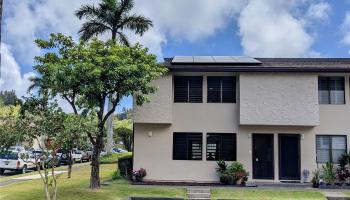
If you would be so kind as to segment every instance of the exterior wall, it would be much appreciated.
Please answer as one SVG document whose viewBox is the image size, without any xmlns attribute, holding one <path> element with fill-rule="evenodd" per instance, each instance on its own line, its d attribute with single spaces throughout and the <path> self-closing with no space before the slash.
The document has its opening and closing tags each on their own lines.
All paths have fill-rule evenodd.
<svg viewBox="0 0 350 200">
<path fill-rule="evenodd" d="M 159 79 L 152 83 L 159 88 L 155 94 L 150 94 L 151 101 L 148 103 L 146 103 L 142 106 L 137 106 L 135 100 L 133 103 L 134 112 L 133 113 L 133 122 L 136 123 L 172 123 L 172 104 L 173 100 L 172 95 L 172 74 L 168 74 L 163 76 Z"/>
<path fill-rule="evenodd" d="M 252 176 L 252 139 L 251 134 L 256 133 L 270 133 L 274 134 L 274 143 L 275 177 L 274 181 L 279 181 L 278 156 L 278 133 L 301 134 L 301 172 L 305 169 L 312 171 L 317 168 L 316 159 L 316 135 L 347 135 L 347 141 L 348 151 L 350 148 L 350 101 L 349 74 L 346 75 L 345 84 L 346 105 L 319 105 L 319 126 L 313 126 L 258 125 L 239 125 L 239 91 L 237 91 L 237 103 L 206 103 L 207 96 L 206 75 L 235 75 L 232 73 L 176 73 L 176 75 L 203 75 L 203 103 L 174 103 L 171 97 L 172 111 L 172 124 L 140 123 L 134 123 L 135 140 L 134 159 L 134 169 L 144 168 L 148 171 L 145 180 L 170 181 L 197 181 L 208 182 L 218 181 L 218 177 L 215 170 L 216 166 L 216 161 L 206 161 L 206 133 L 210 132 L 223 133 L 237 133 L 237 160 L 243 163 Z M 173 132 L 203 132 L 203 161 L 185 160 L 172 160 L 173 138 Z M 243 89 L 238 84 L 236 89 Z M 172 89 L 167 92 L 172 96 Z"/>
<path fill-rule="evenodd" d="M 247 73 L 243 74 L 240 74 L 240 125 L 286 125 L 309 126 L 319 125 L 318 88 L 317 90 L 318 80 L 317 75 L 301 74 L 261 73 L 256 74 L 252 73 Z"/>
</svg>

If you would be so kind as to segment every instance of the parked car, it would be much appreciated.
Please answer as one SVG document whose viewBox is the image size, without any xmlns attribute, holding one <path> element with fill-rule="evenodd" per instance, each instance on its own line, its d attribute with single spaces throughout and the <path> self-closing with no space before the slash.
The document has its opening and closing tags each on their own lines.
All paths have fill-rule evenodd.
<svg viewBox="0 0 350 200">
<path fill-rule="evenodd" d="M 0 156 L 0 174 L 2 175 L 5 171 L 6 170 L 17 171 L 22 173 L 26 173 L 28 169 L 35 169 L 36 167 L 34 158 L 27 152 L 25 151 L 7 151 L 9 152 L 1 153 Z"/>
<path fill-rule="evenodd" d="M 83 161 L 82 158 L 82 152 L 79 150 L 75 149 L 70 151 L 72 158 L 71 156 L 72 162 L 73 163 L 77 162 L 81 162 Z M 70 163 L 69 162 L 69 157 L 68 153 L 70 153 L 63 150 L 58 150 L 57 153 L 58 157 L 60 157 L 60 162 L 66 164 Z"/>
<path fill-rule="evenodd" d="M 127 150 L 120 148 L 113 148 L 112 151 L 114 153 L 122 153 L 129 152 Z"/>
<path fill-rule="evenodd" d="M 34 156 L 32 157 L 37 159 L 35 160 L 39 163 L 43 162 L 46 169 L 47 168 L 51 168 L 53 166 L 59 167 L 61 162 L 61 160 L 60 156 L 57 155 L 55 158 L 54 164 L 52 164 L 52 160 L 53 158 L 51 154 L 52 153 L 48 153 L 48 155 L 44 155 L 41 149 L 35 149 L 31 151 L 31 154 Z"/>
<path fill-rule="evenodd" d="M 91 161 L 92 157 L 93 151 L 89 150 L 84 150 L 86 151 L 81 151 L 82 155 L 82 161 L 87 161 L 87 162 Z"/>
</svg>

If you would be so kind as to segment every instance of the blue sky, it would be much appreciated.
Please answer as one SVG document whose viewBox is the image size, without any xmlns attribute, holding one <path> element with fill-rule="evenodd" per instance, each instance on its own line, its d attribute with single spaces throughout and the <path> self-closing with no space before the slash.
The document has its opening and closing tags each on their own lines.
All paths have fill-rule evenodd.
<svg viewBox="0 0 350 200">
<path fill-rule="evenodd" d="M 245 55 L 255 57 L 349 57 L 350 41 L 350 0 L 335 1 L 315 0 L 210 0 L 135 0 L 135 7 L 132 12 L 142 14 L 152 19 L 155 26 L 142 37 L 135 36 L 131 33 L 126 32 L 133 43 L 139 42 L 149 48 L 151 52 L 157 55 L 159 60 L 176 55 Z M 4 9 L 2 31 L 1 51 L 2 55 L 1 67 L 0 90 L 15 90 L 19 96 L 26 95 L 26 89 L 29 83 L 27 78 L 35 74 L 32 69 L 34 56 L 42 53 L 33 43 L 34 38 L 46 38 L 50 32 L 61 32 L 78 39 L 77 32 L 82 22 L 77 19 L 72 13 L 84 3 L 94 4 L 99 0 L 4 0 Z M 121 104 L 120 108 L 124 106 L 131 107 L 131 98 L 126 98 Z M 62 101 L 62 107 L 69 107 Z M 100 38 L 108 38 L 108 35 L 104 35 Z"/>
</svg>

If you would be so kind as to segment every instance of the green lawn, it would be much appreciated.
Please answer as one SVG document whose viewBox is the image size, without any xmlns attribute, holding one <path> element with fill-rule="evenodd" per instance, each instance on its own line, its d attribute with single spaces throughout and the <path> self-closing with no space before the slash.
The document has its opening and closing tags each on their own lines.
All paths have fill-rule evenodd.
<svg viewBox="0 0 350 200">
<path fill-rule="evenodd" d="M 0 182 L 6 181 L 14 178 L 25 176 L 34 175 L 39 173 L 36 171 L 31 171 L 33 172 L 29 172 L 25 174 L 23 174 L 19 173 L 15 175 L 5 176 L 1 176 L 0 178 Z M 64 166 L 63 166 L 56 168 L 56 171 L 66 171 L 68 170 L 66 165 Z M 88 165 L 89 165 L 89 163 L 77 163 L 72 166 L 75 167 L 81 166 Z M 73 172 L 74 170 L 74 168 L 73 168 Z"/>
<path fill-rule="evenodd" d="M 258 200 L 326 200 L 326 199 L 320 192 L 302 191 L 290 191 L 284 190 L 280 191 L 276 191 L 260 189 L 250 189 L 228 188 L 221 188 L 219 189 L 212 189 L 212 198 L 215 199 L 231 199 Z"/>
<path fill-rule="evenodd" d="M 106 164 L 117 163 L 118 161 L 118 159 L 126 157 L 132 157 L 132 152 L 128 152 L 124 153 L 116 153 L 108 154 L 99 158 L 101 164 Z"/>
<path fill-rule="evenodd" d="M 165 187 L 153 188 L 141 187 L 130 185 L 127 181 L 123 180 L 116 181 L 108 186 L 102 186 L 101 190 L 95 191 L 88 189 L 90 172 L 90 165 L 82 166 L 79 170 L 73 172 L 71 179 L 67 179 L 65 174 L 59 177 L 59 183 L 58 199 L 63 200 L 94 200 L 98 199 L 109 200 L 123 199 L 130 196 L 146 196 L 169 197 L 186 197 L 185 189 L 181 189 Z M 20 200 L 24 199 L 29 200 L 33 200 L 44 199 L 44 192 L 42 180 L 32 180 L 20 183 L 16 183 L 6 186 L 0 188 L 0 199 L 13 200 Z M 110 179 L 112 172 L 115 170 L 116 164 L 105 164 L 101 165 L 100 176 L 102 180 Z"/>
</svg>

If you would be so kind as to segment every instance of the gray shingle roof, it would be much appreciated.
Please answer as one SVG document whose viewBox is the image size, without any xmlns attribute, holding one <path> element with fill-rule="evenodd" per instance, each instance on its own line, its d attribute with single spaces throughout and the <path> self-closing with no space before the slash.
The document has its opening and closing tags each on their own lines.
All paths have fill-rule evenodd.
<svg viewBox="0 0 350 200">
<path fill-rule="evenodd" d="M 167 67 L 172 71 L 215 71 L 248 72 L 341 72 L 350 73 L 350 58 L 254 58 L 262 62 L 260 64 L 254 63 L 237 63 L 239 64 L 231 63 L 204 63 L 202 62 L 198 63 L 194 62 L 188 63 L 172 63 L 172 58 L 166 58 L 164 64 Z"/>
</svg>

